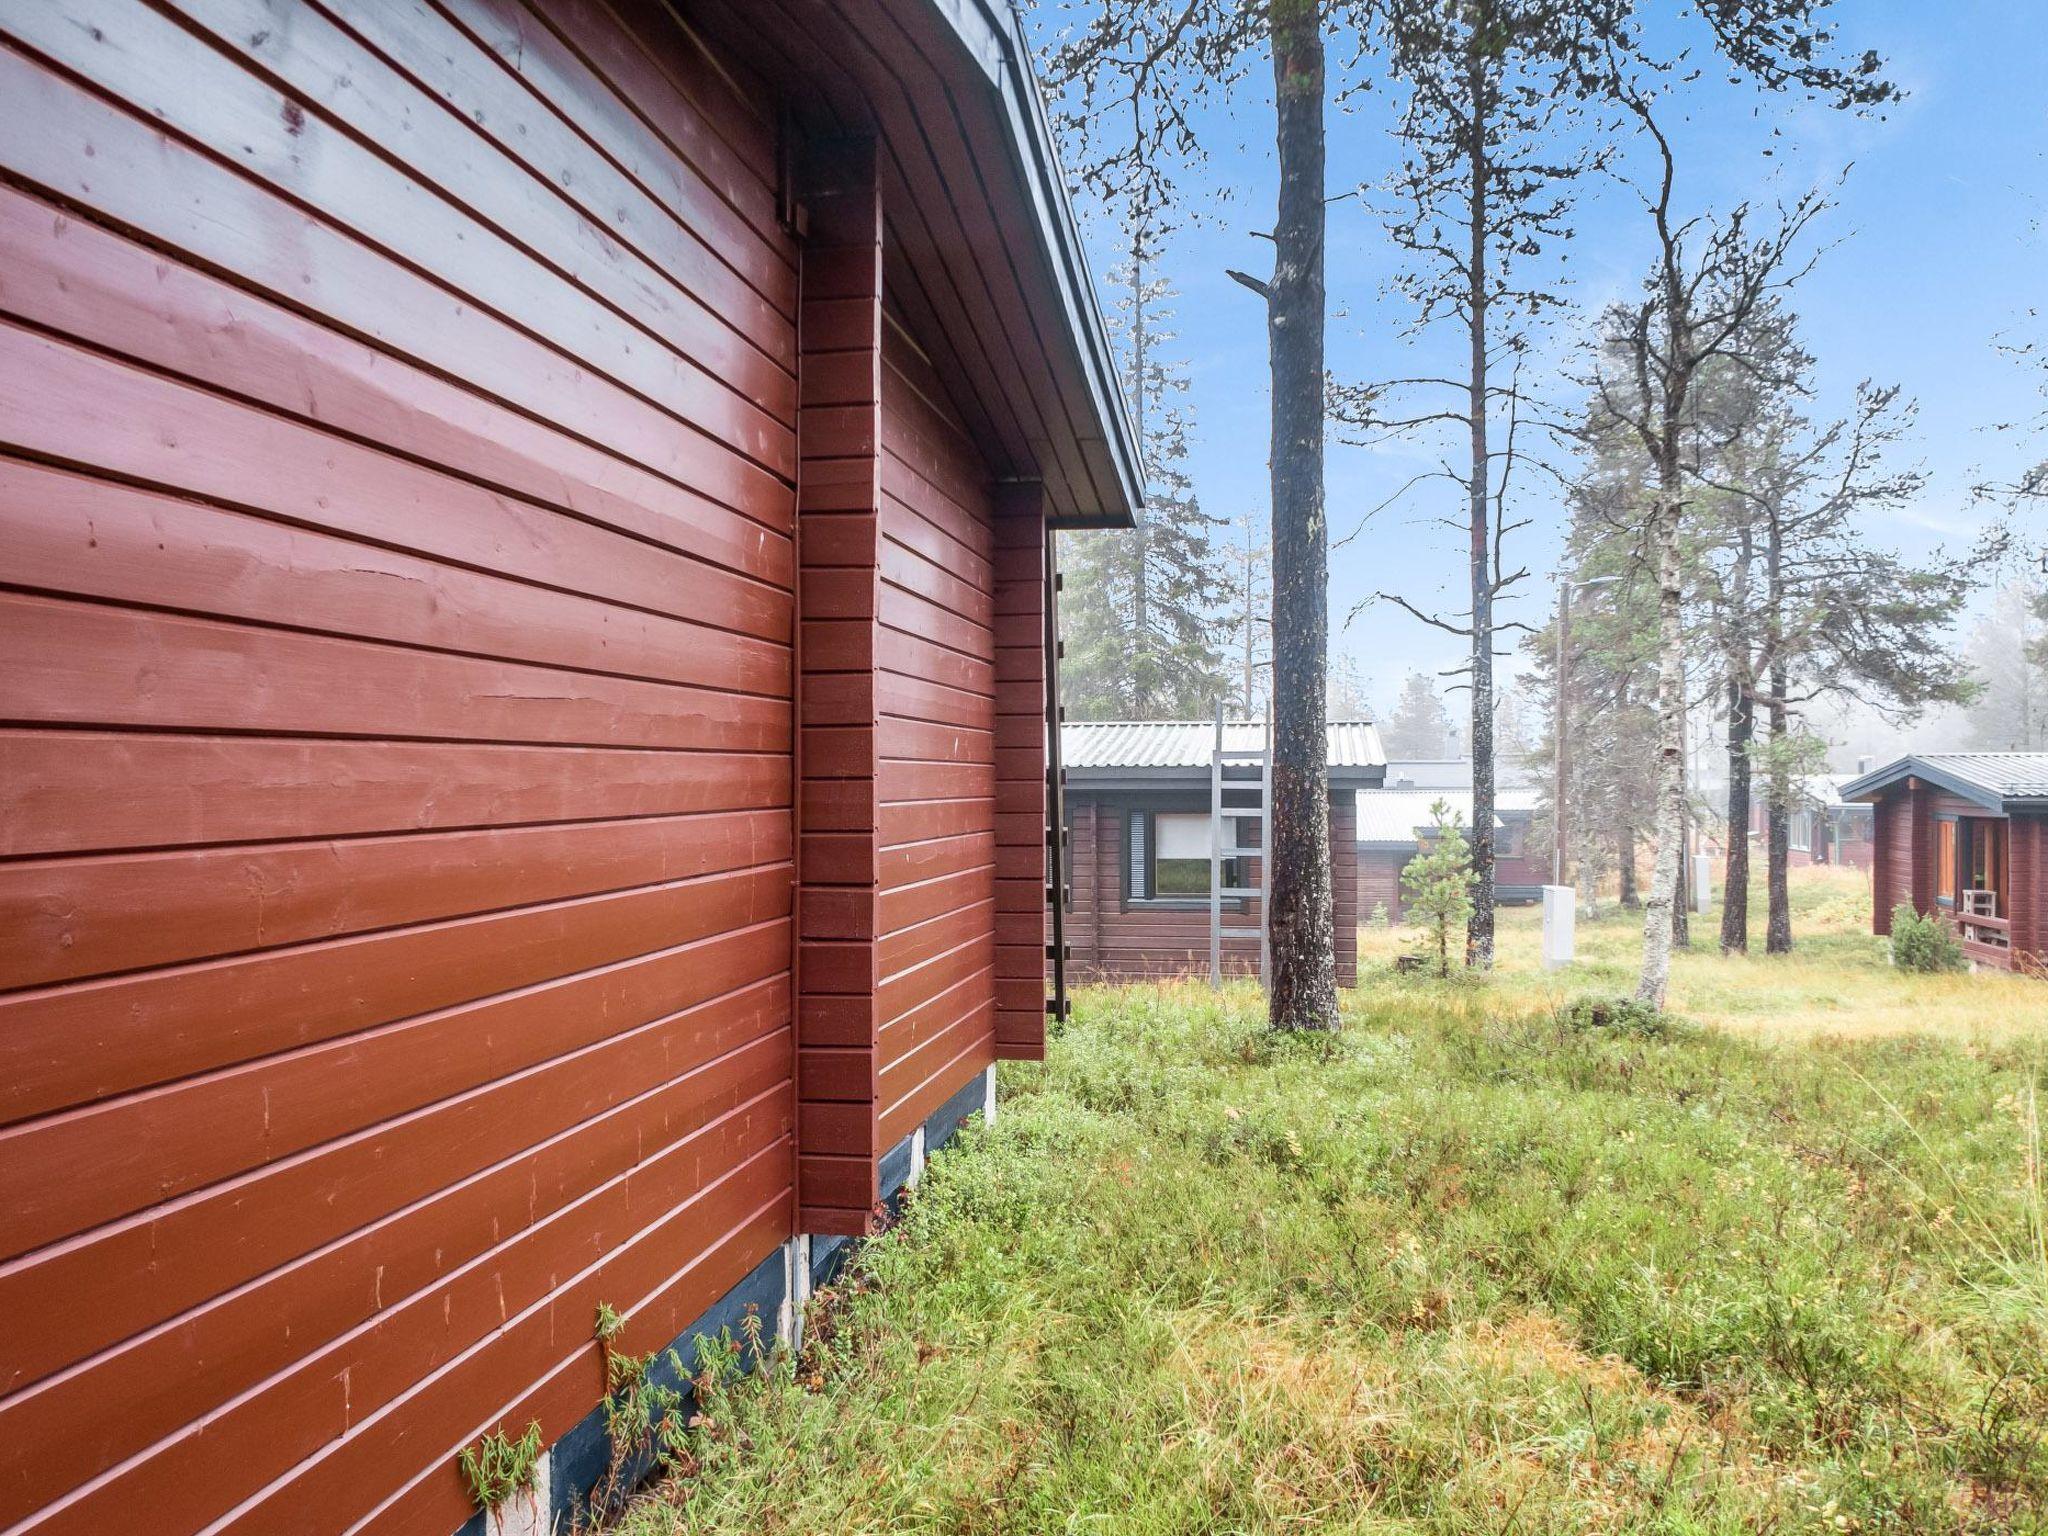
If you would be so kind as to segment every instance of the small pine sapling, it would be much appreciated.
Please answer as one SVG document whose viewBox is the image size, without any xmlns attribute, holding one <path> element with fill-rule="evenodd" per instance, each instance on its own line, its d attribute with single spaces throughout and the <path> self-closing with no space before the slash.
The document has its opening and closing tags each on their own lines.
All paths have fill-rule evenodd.
<svg viewBox="0 0 2048 1536">
<path fill-rule="evenodd" d="M 1458 935 L 1456 950 L 1462 962 L 1465 929 L 1473 910 L 1472 888 L 1475 880 L 1470 848 L 1464 833 L 1463 818 L 1440 799 L 1431 806 L 1433 826 L 1420 852 L 1403 868 L 1401 879 L 1412 919 L 1423 927 L 1435 952 L 1434 970 L 1441 979 L 1451 974 L 1454 934 Z"/>
</svg>

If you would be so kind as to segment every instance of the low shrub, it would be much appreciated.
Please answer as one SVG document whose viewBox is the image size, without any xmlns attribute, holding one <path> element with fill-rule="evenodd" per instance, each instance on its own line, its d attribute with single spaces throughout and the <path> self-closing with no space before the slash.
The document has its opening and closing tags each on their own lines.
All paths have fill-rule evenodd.
<svg viewBox="0 0 2048 1536">
<path fill-rule="evenodd" d="M 1891 931 L 1893 963 L 1900 970 L 1923 973 L 1961 972 L 1967 967 L 1964 953 L 1946 920 L 1937 916 L 1923 917 L 1908 904 L 1900 903 L 1893 910 Z"/>
<path fill-rule="evenodd" d="M 1560 1025 L 1573 1031 L 1606 1031 L 1616 1034 L 1647 1038 L 1663 1037 L 1673 1033 L 1675 1021 L 1671 1015 L 1633 997 L 1606 998 L 1583 996 L 1571 1000 L 1559 1008 L 1556 1016 Z"/>
</svg>

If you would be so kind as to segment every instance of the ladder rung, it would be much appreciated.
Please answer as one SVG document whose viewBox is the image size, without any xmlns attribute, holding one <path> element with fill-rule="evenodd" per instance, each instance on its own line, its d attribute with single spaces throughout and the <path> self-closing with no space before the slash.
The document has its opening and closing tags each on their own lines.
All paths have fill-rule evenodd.
<svg viewBox="0 0 2048 1536">
<path fill-rule="evenodd" d="M 1224 847 L 1218 850 L 1221 857 L 1227 858 L 1234 857 L 1263 857 L 1263 851 L 1256 847 Z"/>
<path fill-rule="evenodd" d="M 1262 931 L 1257 928 L 1225 928 L 1218 930 L 1220 937 L 1226 939 L 1261 939 Z"/>
<path fill-rule="evenodd" d="M 1235 886 L 1219 888 L 1218 894 L 1225 898 L 1257 898 L 1263 893 L 1256 887 Z"/>
</svg>

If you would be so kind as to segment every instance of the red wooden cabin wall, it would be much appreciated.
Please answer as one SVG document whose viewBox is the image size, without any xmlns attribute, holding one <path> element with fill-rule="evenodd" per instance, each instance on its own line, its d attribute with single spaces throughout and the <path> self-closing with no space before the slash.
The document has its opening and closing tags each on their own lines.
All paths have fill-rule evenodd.
<svg viewBox="0 0 2048 1536">
<path fill-rule="evenodd" d="M 928 364 L 898 327 L 890 327 L 883 344 L 880 610 L 876 634 L 877 772 L 882 827 L 877 962 L 878 1147 L 890 1148 L 994 1058 L 995 960 L 995 516 L 992 489 L 971 444 L 944 401 Z"/>
<path fill-rule="evenodd" d="M 876 1155 L 995 1055 L 997 973 L 1037 986 L 995 947 L 998 874 L 1029 872 L 1026 785 L 1043 666 L 1004 635 L 1035 622 L 1043 522 L 1037 500 L 994 489 L 907 348 L 882 380 L 879 215 L 808 252 L 783 228 L 773 102 L 741 87 L 658 7 L 481 0 L 269 10 L 82 0 L 0 12 L 0 637 L 0 1328 L 0 1529 L 43 1511 L 39 1532 L 272 1528 L 450 1532 L 471 1512 L 453 1453 L 500 1423 L 557 1437 L 599 1401 L 598 1303 L 627 1312 L 626 1350 L 665 1344 L 797 1230 L 795 1146 L 850 1160 L 805 1192 L 848 1231 L 866 1216 Z M 796 1017 L 806 1051 L 851 1042 L 856 1091 L 806 1070 L 798 1104 Z M 802 645 L 798 635 L 799 305 L 804 317 Z M 791 927 L 801 813 L 804 943 Z M 1043 1041 L 1039 1026 L 1004 1025 L 1007 1054 Z"/>
<path fill-rule="evenodd" d="M 798 1064 L 799 1104 L 798 1225 L 805 1231 L 860 1232 L 877 1198 L 875 1011 L 878 861 L 875 623 L 878 601 L 883 227 L 873 144 L 862 142 L 814 147 L 806 156 L 803 191 L 810 227 L 802 259 L 800 327 L 803 353 L 799 499 L 800 629 Z"/>
</svg>

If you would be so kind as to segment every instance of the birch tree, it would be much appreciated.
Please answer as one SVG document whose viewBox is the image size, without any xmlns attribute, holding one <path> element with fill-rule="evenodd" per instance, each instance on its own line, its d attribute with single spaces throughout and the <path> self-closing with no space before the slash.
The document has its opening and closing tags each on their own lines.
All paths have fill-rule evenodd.
<svg viewBox="0 0 2048 1536">
<path fill-rule="evenodd" d="M 1636 996 L 1661 1009 L 1668 986 L 1685 814 L 1685 688 L 1683 524 L 1697 466 L 1694 418 L 1702 373 L 1720 361 L 1756 368 L 1761 360 L 1745 352 L 1753 317 L 1811 266 L 1812 256 L 1801 256 L 1809 226 L 1827 204 L 1814 190 L 1761 217 L 1746 203 L 1724 216 L 1680 214 L 1676 201 L 1677 160 L 1649 95 L 1626 84 L 1617 93 L 1655 147 L 1655 170 L 1642 202 L 1655 236 L 1654 261 L 1639 298 L 1611 306 L 1603 321 L 1604 338 L 1591 382 L 1599 413 L 1631 434 L 1651 469 L 1642 529 L 1657 592 L 1657 765 L 1656 853 L 1645 911 L 1643 951 Z"/>
</svg>

